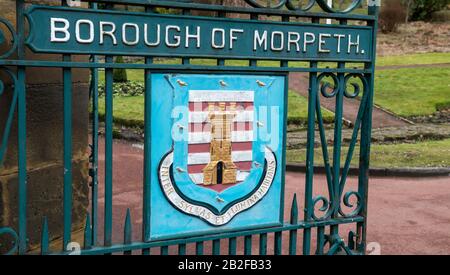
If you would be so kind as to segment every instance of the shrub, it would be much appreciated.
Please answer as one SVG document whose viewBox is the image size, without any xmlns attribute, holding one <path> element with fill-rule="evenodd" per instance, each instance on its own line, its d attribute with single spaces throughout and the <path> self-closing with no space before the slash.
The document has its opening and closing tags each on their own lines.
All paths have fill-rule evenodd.
<svg viewBox="0 0 450 275">
<path fill-rule="evenodd" d="M 128 81 L 130 82 L 122 83 L 114 83 L 113 86 L 113 95 L 116 96 L 134 96 L 143 95 L 144 93 L 144 84 L 140 82 L 134 81 Z M 99 96 L 104 96 L 105 94 L 105 86 L 99 86 L 98 90 Z"/>
<path fill-rule="evenodd" d="M 380 12 L 379 19 L 379 26 L 381 31 L 386 33 L 393 32 L 397 30 L 398 25 L 404 22 L 406 17 L 406 11 L 403 5 L 401 0 L 389 0 L 384 3 Z"/>
<path fill-rule="evenodd" d="M 450 10 L 441 10 L 443 11 L 439 11 L 432 13 L 432 19 L 430 19 L 434 22 L 450 22 Z"/>
<path fill-rule="evenodd" d="M 123 83 L 123 82 L 127 82 L 127 74 L 126 69 L 114 69 L 113 72 L 113 76 L 114 82 Z M 116 63 L 124 63 L 123 57 L 122 56 L 118 56 L 116 59 Z"/>
<path fill-rule="evenodd" d="M 411 7 L 410 16 L 411 20 L 415 21 L 420 20 L 430 20 L 432 17 L 433 12 L 435 12 L 443 9 L 448 5 L 450 4 L 450 0 L 413 0 L 412 3 Z"/>
</svg>

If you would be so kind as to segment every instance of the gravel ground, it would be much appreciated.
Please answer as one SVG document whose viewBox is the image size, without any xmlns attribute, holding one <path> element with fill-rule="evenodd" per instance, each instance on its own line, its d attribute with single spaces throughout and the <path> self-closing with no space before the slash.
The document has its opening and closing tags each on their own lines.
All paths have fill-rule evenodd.
<svg viewBox="0 0 450 275">
<path fill-rule="evenodd" d="M 409 125 L 401 127 L 391 127 L 375 129 L 372 130 L 372 142 L 379 144 L 389 144 L 395 142 L 416 142 L 422 140 L 440 140 L 450 137 L 450 124 L 417 124 L 415 125 Z M 307 137 L 307 131 L 299 131 L 297 132 L 288 132 L 287 141 L 287 149 L 298 149 L 306 147 Z M 342 133 L 343 139 L 343 144 L 348 144 L 351 139 L 353 129 L 343 129 Z M 334 132 L 332 129 L 325 129 L 326 135 L 329 144 L 332 144 Z M 320 139 L 319 132 L 316 131 L 315 143 L 316 147 L 320 145 Z"/>
<path fill-rule="evenodd" d="M 377 52 L 378 56 L 398 55 L 435 52 L 450 52 L 450 23 L 437 23 L 415 22 L 410 22 L 412 23 L 400 25 L 398 31 L 394 33 L 385 34 L 381 33 L 378 36 L 378 41 Z"/>
</svg>

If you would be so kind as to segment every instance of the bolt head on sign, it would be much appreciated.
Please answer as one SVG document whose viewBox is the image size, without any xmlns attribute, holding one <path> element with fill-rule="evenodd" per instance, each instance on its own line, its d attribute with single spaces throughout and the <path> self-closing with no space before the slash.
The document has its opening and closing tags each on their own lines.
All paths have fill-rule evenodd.
<svg viewBox="0 0 450 275">
<path fill-rule="evenodd" d="M 152 74 L 152 138 L 152 156 L 151 165 L 158 170 L 153 176 L 151 189 L 151 239 L 163 239 L 188 234 L 255 228 L 281 225 L 282 217 L 283 170 L 285 110 L 285 76 L 241 75 L 189 74 L 184 75 L 162 74 Z"/>
</svg>

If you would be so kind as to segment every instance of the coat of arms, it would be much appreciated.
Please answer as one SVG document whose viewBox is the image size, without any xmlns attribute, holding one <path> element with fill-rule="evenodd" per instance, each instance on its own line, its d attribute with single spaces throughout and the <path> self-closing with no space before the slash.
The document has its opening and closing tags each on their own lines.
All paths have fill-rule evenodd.
<svg viewBox="0 0 450 275">
<path fill-rule="evenodd" d="M 213 95 L 211 91 L 191 91 L 189 104 L 193 114 L 189 116 L 190 122 L 190 132 L 188 143 L 188 172 L 194 183 L 219 191 L 223 190 L 245 180 L 250 172 L 252 164 L 253 112 L 254 108 L 253 103 L 254 91 L 232 91 L 228 93 L 217 92 Z M 206 96 L 207 102 L 202 101 Z M 196 107 L 201 115 L 195 111 Z"/>
<path fill-rule="evenodd" d="M 237 217 L 242 213 L 249 211 L 254 212 L 248 222 L 256 218 L 261 220 L 263 224 L 273 224 L 278 222 L 280 218 L 279 208 L 269 215 L 271 209 L 280 204 L 281 185 L 279 181 L 282 170 L 279 169 L 282 153 L 283 128 L 277 129 L 279 125 L 283 126 L 284 116 L 282 101 L 272 88 L 282 89 L 279 93 L 284 93 L 284 77 L 242 77 L 207 75 L 164 75 L 165 81 L 171 85 L 172 92 L 170 97 L 161 97 L 161 102 L 155 102 L 159 112 L 167 113 L 166 104 L 171 107 L 170 120 L 156 128 L 160 134 L 152 136 L 162 139 L 170 134 L 170 140 L 164 140 L 159 145 L 162 154 L 158 164 L 157 174 L 161 193 L 174 209 L 187 217 L 194 217 L 206 225 L 217 227 L 225 226 L 235 222 L 242 223 Z M 282 113 L 270 117 L 266 116 L 274 106 Z M 257 207 L 264 199 L 271 204 L 264 209 Z M 204 227 L 190 219 L 188 224 Z M 279 143 L 272 143 L 272 139 L 277 139 Z M 261 115 L 258 108 L 263 110 Z M 166 148 L 164 153 L 161 148 Z"/>
</svg>

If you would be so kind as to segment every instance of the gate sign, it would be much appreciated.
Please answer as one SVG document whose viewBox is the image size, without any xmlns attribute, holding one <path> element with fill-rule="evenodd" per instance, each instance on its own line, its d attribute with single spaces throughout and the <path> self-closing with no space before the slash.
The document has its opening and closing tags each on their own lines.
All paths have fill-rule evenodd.
<svg viewBox="0 0 450 275">
<path fill-rule="evenodd" d="M 372 53 L 371 28 L 366 26 L 339 26 L 289 22 L 256 21 L 220 18 L 195 17 L 153 14 L 134 12 L 92 10 L 71 8 L 32 6 L 27 12 L 32 31 L 27 42 L 28 46 L 36 52 L 82 54 L 175 56 L 250 58 L 267 59 L 347 61 L 369 62 Z M 35 34 L 36 29 L 43 30 Z"/>
<path fill-rule="evenodd" d="M 230 75 L 152 74 L 152 166 L 154 170 L 152 181 L 151 200 L 151 237 L 155 239 L 194 233 L 280 225 L 282 218 L 282 201 L 283 151 L 285 124 L 285 76 Z"/>
</svg>

